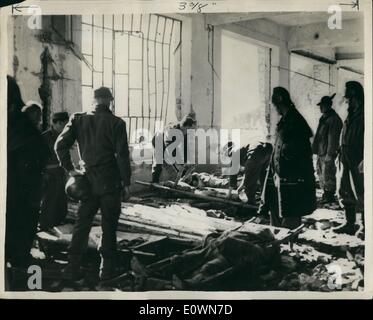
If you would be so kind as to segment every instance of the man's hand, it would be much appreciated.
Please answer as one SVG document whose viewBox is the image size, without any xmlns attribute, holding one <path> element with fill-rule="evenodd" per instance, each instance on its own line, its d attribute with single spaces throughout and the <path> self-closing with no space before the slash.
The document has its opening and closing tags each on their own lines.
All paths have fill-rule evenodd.
<svg viewBox="0 0 373 320">
<path fill-rule="evenodd" d="M 129 186 L 124 186 L 122 199 L 124 200 L 122 201 L 128 201 L 130 198 L 131 197 L 130 190 Z"/>
</svg>

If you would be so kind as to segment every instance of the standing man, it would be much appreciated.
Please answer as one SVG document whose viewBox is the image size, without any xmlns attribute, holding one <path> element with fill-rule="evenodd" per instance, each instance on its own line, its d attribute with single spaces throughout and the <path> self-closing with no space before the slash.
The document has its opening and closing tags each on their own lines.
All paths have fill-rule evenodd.
<svg viewBox="0 0 373 320">
<path fill-rule="evenodd" d="M 336 184 L 336 170 L 335 161 L 339 145 L 339 139 L 343 124 L 341 119 L 332 107 L 333 101 L 335 94 L 331 96 L 324 96 L 317 105 L 320 106 L 321 116 L 312 147 L 313 154 L 317 154 L 317 172 L 320 182 L 320 186 L 323 190 L 323 195 L 321 204 L 333 203 L 335 200 Z"/>
<path fill-rule="evenodd" d="M 356 214 L 357 211 L 364 213 L 364 176 L 362 171 L 364 156 L 364 90 L 361 84 L 355 81 L 346 82 L 345 97 L 348 103 L 348 114 L 343 126 L 341 138 L 341 148 L 339 158 L 341 167 L 340 176 L 340 182 L 339 195 L 341 204 L 344 208 L 347 223 L 333 231 L 338 233 L 355 234 L 356 230 L 355 226 Z"/>
<path fill-rule="evenodd" d="M 42 135 L 45 142 L 49 148 L 49 156 L 47 165 L 43 176 L 44 184 L 43 197 L 41 207 L 41 213 L 39 221 L 40 228 L 43 230 L 48 230 L 62 223 L 66 216 L 67 212 L 67 198 L 65 192 L 66 177 L 63 169 L 60 165 L 54 150 L 54 146 L 58 136 L 62 131 L 69 120 L 69 116 L 67 112 L 57 112 L 52 117 L 52 124 L 51 128 L 43 133 Z"/>
<path fill-rule="evenodd" d="M 94 91 L 95 111 L 74 114 L 56 141 L 55 150 L 61 165 L 71 177 L 83 174 L 74 168 L 70 155 L 70 149 L 77 140 L 80 152 L 82 169 L 91 186 L 91 193 L 89 197 L 81 202 L 78 212 L 78 218 L 74 226 L 73 235 L 69 250 L 69 264 L 63 271 L 65 279 L 76 280 L 81 277 L 80 269 L 83 255 L 86 250 L 93 219 L 99 209 L 101 209 L 102 221 L 102 236 L 99 250 L 101 255 L 100 280 L 108 279 L 115 275 L 116 267 L 116 255 L 117 245 L 116 232 L 121 209 L 121 190 L 124 189 L 124 201 L 130 197 L 129 189 L 131 172 L 129 150 L 127 138 L 126 124 L 121 118 L 115 117 L 109 108 L 113 99 L 111 91 L 104 86 Z"/>
<path fill-rule="evenodd" d="M 30 251 L 36 234 L 40 208 L 42 181 L 42 175 L 46 162 L 48 150 L 39 131 L 37 117 L 33 123 L 27 113 L 20 111 L 25 109 L 20 90 L 14 78 L 8 76 L 8 97 L 7 95 L 8 111 L 7 144 L 7 177 L 6 230 L 5 250 L 6 260 L 14 267 L 27 268 L 30 264 L 31 256 Z M 37 105 L 36 110 L 41 109 Z"/>
<path fill-rule="evenodd" d="M 271 225 L 276 226 L 280 226 L 291 229 L 298 227 L 301 223 L 301 217 L 312 213 L 316 208 L 316 194 L 314 173 L 310 140 L 312 136 L 312 131 L 302 115 L 298 112 L 290 98 L 289 92 L 284 87 L 277 87 L 273 89 L 272 102 L 281 116 L 281 118 L 277 125 L 276 140 L 270 167 L 270 172 L 267 178 L 263 204 L 270 213 Z M 262 207 L 259 211 L 263 211 Z"/>
</svg>

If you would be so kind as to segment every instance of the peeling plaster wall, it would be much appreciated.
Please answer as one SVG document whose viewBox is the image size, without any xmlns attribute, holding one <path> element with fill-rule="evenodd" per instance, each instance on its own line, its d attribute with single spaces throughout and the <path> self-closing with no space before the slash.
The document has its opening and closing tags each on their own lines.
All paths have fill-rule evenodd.
<svg viewBox="0 0 373 320">
<path fill-rule="evenodd" d="M 39 94 L 39 89 L 43 84 L 49 88 L 50 95 L 50 112 L 66 111 L 70 113 L 81 111 L 81 61 L 73 53 L 64 42 L 62 38 L 58 37 L 51 28 L 51 16 L 42 16 L 42 30 L 33 30 L 28 27 L 27 22 L 28 16 L 14 16 L 9 19 L 9 23 L 12 27 L 12 34 L 9 39 L 10 57 L 8 73 L 15 77 L 21 89 L 22 94 L 24 101 L 33 100 L 43 102 Z M 47 72 L 43 77 L 42 56 L 43 52 L 48 54 L 51 60 L 48 65 Z M 73 40 L 80 46 L 79 28 L 74 28 L 73 35 Z M 73 20 L 74 27 L 80 25 L 79 21 L 80 17 L 74 15 Z"/>
</svg>

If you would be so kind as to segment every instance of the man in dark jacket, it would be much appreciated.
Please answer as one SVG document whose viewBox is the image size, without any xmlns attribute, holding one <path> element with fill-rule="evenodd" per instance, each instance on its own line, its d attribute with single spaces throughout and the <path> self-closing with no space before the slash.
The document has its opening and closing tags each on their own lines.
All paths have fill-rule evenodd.
<svg viewBox="0 0 373 320">
<path fill-rule="evenodd" d="M 46 163 L 47 155 L 47 147 L 44 143 L 40 132 L 37 127 L 21 109 L 24 105 L 21 96 L 20 90 L 14 78 L 8 76 L 8 109 L 7 166 L 7 193 L 6 216 L 6 234 L 5 247 L 6 261 L 10 262 L 12 266 L 25 268 L 29 266 L 31 256 L 30 251 L 36 234 L 40 208 L 42 180 L 42 172 Z"/>
<path fill-rule="evenodd" d="M 103 231 L 100 248 L 101 259 L 100 278 L 105 279 L 112 277 L 116 271 L 116 253 L 117 245 L 116 232 L 121 209 L 121 191 L 124 187 L 125 200 L 129 198 L 129 191 L 131 170 L 126 128 L 126 123 L 120 118 L 114 116 L 109 108 L 113 98 L 109 89 L 104 86 L 94 91 L 94 96 L 96 103 L 94 111 L 85 113 L 77 113 L 72 116 L 61 134 L 56 141 L 55 150 L 61 165 L 72 177 L 82 173 L 75 170 L 70 157 L 70 149 L 77 140 L 81 157 L 81 167 L 91 186 L 91 194 L 88 199 L 81 202 L 78 212 L 78 218 L 74 226 L 73 235 L 69 252 L 69 265 L 64 270 L 64 278 L 75 280 L 81 276 L 80 268 L 82 257 L 86 250 L 93 219 L 99 208 L 101 209 L 102 221 L 101 225 Z"/>
<path fill-rule="evenodd" d="M 312 136 L 312 131 L 303 117 L 296 109 L 290 98 L 288 91 L 280 86 L 273 89 L 272 102 L 281 116 L 279 123 L 277 125 L 276 140 L 270 168 L 270 173 L 265 184 L 266 186 L 264 194 L 264 206 L 270 211 L 271 225 L 284 227 L 292 229 L 300 225 L 302 216 L 310 214 L 316 209 L 316 196 L 314 172 L 312 160 L 312 154 L 310 140 Z M 263 212 L 262 207 L 259 211 Z"/>
<path fill-rule="evenodd" d="M 62 131 L 69 120 L 69 116 L 67 112 L 58 112 L 52 115 L 52 124 L 51 128 L 44 132 L 42 135 L 45 142 L 49 148 L 49 156 L 47 165 L 43 177 L 43 197 L 41 207 L 41 212 L 39 222 L 40 228 L 43 230 L 47 230 L 62 223 L 66 216 L 67 212 L 67 197 L 65 192 L 66 176 L 65 172 L 60 165 L 54 150 L 54 146 L 58 136 Z"/>
<path fill-rule="evenodd" d="M 346 218 L 346 224 L 336 229 L 334 232 L 351 234 L 355 234 L 356 230 L 355 226 L 356 214 L 357 211 L 364 213 L 364 176 L 361 169 L 364 157 L 364 90 L 361 84 L 355 81 L 350 81 L 346 83 L 345 97 L 348 102 L 348 115 L 343 126 L 341 138 L 341 146 L 339 158 L 341 167 L 340 174 L 340 184 L 339 193 L 341 205 L 344 207 Z"/>
<path fill-rule="evenodd" d="M 312 147 L 313 154 L 317 154 L 317 172 L 320 182 L 320 186 L 323 190 L 323 197 L 321 203 L 323 204 L 335 202 L 336 182 L 336 171 L 335 160 L 337 155 L 337 151 L 339 147 L 339 139 L 343 124 L 341 119 L 332 107 L 334 95 L 330 96 L 332 97 L 326 96 L 322 97 L 321 101 L 317 104 L 320 108 L 322 115 L 320 119 Z"/>
</svg>

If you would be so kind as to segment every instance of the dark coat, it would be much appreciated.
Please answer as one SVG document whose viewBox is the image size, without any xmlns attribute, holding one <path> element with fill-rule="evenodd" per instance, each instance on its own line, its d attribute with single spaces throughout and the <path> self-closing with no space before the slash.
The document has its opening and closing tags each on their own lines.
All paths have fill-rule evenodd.
<svg viewBox="0 0 373 320">
<path fill-rule="evenodd" d="M 327 113 L 321 116 L 312 147 L 313 153 L 319 156 L 327 155 L 332 157 L 336 156 L 339 146 L 340 134 L 342 129 L 343 123 L 341 119 L 334 109 L 330 109 Z"/>
<path fill-rule="evenodd" d="M 42 191 L 42 172 L 45 166 L 48 154 L 48 150 L 38 130 L 25 115 L 18 110 L 8 116 L 7 175 L 6 232 L 6 259 L 16 266 L 28 266 L 28 259 L 31 247 L 36 234 Z"/>
<path fill-rule="evenodd" d="M 51 129 L 49 129 L 42 133 L 43 138 L 45 142 L 48 146 L 49 150 L 49 156 L 47 165 L 59 165 L 59 160 L 58 162 L 57 156 L 54 150 L 54 146 L 58 136 L 58 134 L 55 130 Z"/>
<path fill-rule="evenodd" d="M 314 173 L 310 140 L 312 136 L 312 131 L 303 117 L 293 106 L 282 118 L 277 125 L 276 142 L 274 148 L 273 158 L 271 162 L 271 172 L 280 178 L 280 185 L 279 189 L 281 198 L 282 217 L 294 217 L 306 215 L 312 213 L 316 208 L 316 194 Z"/>
<path fill-rule="evenodd" d="M 69 150 L 73 145 L 76 140 L 78 142 L 82 165 L 86 173 L 88 179 L 91 183 L 93 194 L 101 195 L 115 191 L 123 185 L 129 186 L 131 174 L 130 159 L 127 137 L 126 124 L 121 118 L 117 117 L 106 107 L 102 106 L 98 106 L 95 111 L 84 113 L 76 113 L 72 116 L 57 140 L 55 146 L 56 153 L 62 167 L 68 171 L 74 170 Z"/>
<path fill-rule="evenodd" d="M 342 131 L 341 140 L 341 160 L 344 166 L 347 166 L 351 168 L 357 168 L 360 163 L 364 157 L 364 110 L 365 109 L 361 108 L 354 111 L 349 110 L 349 112 L 344 124 Z"/>
</svg>

